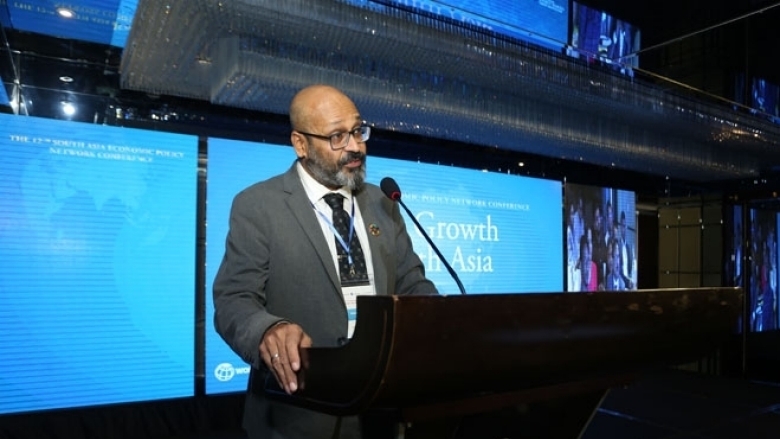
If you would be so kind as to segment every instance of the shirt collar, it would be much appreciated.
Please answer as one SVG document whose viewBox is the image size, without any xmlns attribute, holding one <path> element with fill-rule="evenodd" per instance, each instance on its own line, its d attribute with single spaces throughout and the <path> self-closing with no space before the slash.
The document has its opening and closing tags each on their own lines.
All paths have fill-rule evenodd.
<svg viewBox="0 0 780 439">
<path fill-rule="evenodd" d="M 307 195 L 311 203 L 314 204 L 321 200 L 326 195 L 333 192 L 338 193 L 345 197 L 345 199 L 350 200 L 352 196 L 351 191 L 344 187 L 339 188 L 338 190 L 334 191 L 326 187 L 317 181 L 307 172 L 299 161 L 296 166 L 298 174 Z"/>
</svg>

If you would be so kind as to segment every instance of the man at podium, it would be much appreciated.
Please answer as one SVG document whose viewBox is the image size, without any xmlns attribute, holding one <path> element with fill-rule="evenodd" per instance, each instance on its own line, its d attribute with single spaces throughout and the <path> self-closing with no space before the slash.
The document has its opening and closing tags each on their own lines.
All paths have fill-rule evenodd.
<svg viewBox="0 0 780 439">
<path fill-rule="evenodd" d="M 361 431 L 371 427 L 356 417 L 336 417 L 269 400 L 262 393 L 266 380 L 275 380 L 288 394 L 298 391 L 297 371 L 301 368 L 300 347 L 338 347 L 347 342 L 356 318 L 356 296 L 365 294 L 430 295 L 438 294 L 436 287 L 425 276 L 422 262 L 415 253 L 398 206 L 376 186 L 365 182 L 366 144 L 371 132 L 351 99 L 334 87 L 314 85 L 297 92 L 290 105 L 291 141 L 297 158 L 287 172 L 248 187 L 235 197 L 232 205 L 224 256 L 213 285 L 216 330 L 232 349 L 252 366 L 243 422 L 250 438 L 360 438 Z"/>
</svg>

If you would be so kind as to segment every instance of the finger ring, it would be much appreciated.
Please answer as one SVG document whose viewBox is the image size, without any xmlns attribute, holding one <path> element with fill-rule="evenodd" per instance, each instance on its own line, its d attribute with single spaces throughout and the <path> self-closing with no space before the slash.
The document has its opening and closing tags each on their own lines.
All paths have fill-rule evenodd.
<svg viewBox="0 0 780 439">
<path fill-rule="evenodd" d="M 272 361 L 274 360 L 278 360 L 279 358 L 279 353 L 276 353 L 272 355 Z"/>
</svg>

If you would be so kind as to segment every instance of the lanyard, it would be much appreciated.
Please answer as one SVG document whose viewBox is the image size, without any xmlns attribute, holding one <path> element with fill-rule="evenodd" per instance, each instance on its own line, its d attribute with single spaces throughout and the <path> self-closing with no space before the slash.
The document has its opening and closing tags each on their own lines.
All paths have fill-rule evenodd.
<svg viewBox="0 0 780 439">
<path fill-rule="evenodd" d="M 351 209 L 349 229 L 349 241 L 345 242 L 339 232 L 335 228 L 331 219 L 323 213 L 311 202 L 312 206 L 317 213 L 326 223 L 333 232 L 337 240 L 337 241 L 345 252 L 348 258 L 348 262 L 352 270 L 354 270 L 354 265 L 350 249 L 351 247 L 351 242 L 354 235 L 354 220 L 355 204 L 354 197 L 351 201 Z"/>
</svg>

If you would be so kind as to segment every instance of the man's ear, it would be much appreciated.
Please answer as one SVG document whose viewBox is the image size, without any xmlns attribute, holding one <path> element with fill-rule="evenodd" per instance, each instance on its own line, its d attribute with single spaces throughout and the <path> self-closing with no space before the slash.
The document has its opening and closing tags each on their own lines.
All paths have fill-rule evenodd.
<svg viewBox="0 0 780 439">
<path fill-rule="evenodd" d="M 299 159 L 306 157 L 307 149 L 307 143 L 305 137 L 301 134 L 295 131 L 292 131 L 290 139 L 291 139 L 291 143 L 295 150 L 296 154 Z"/>
</svg>

